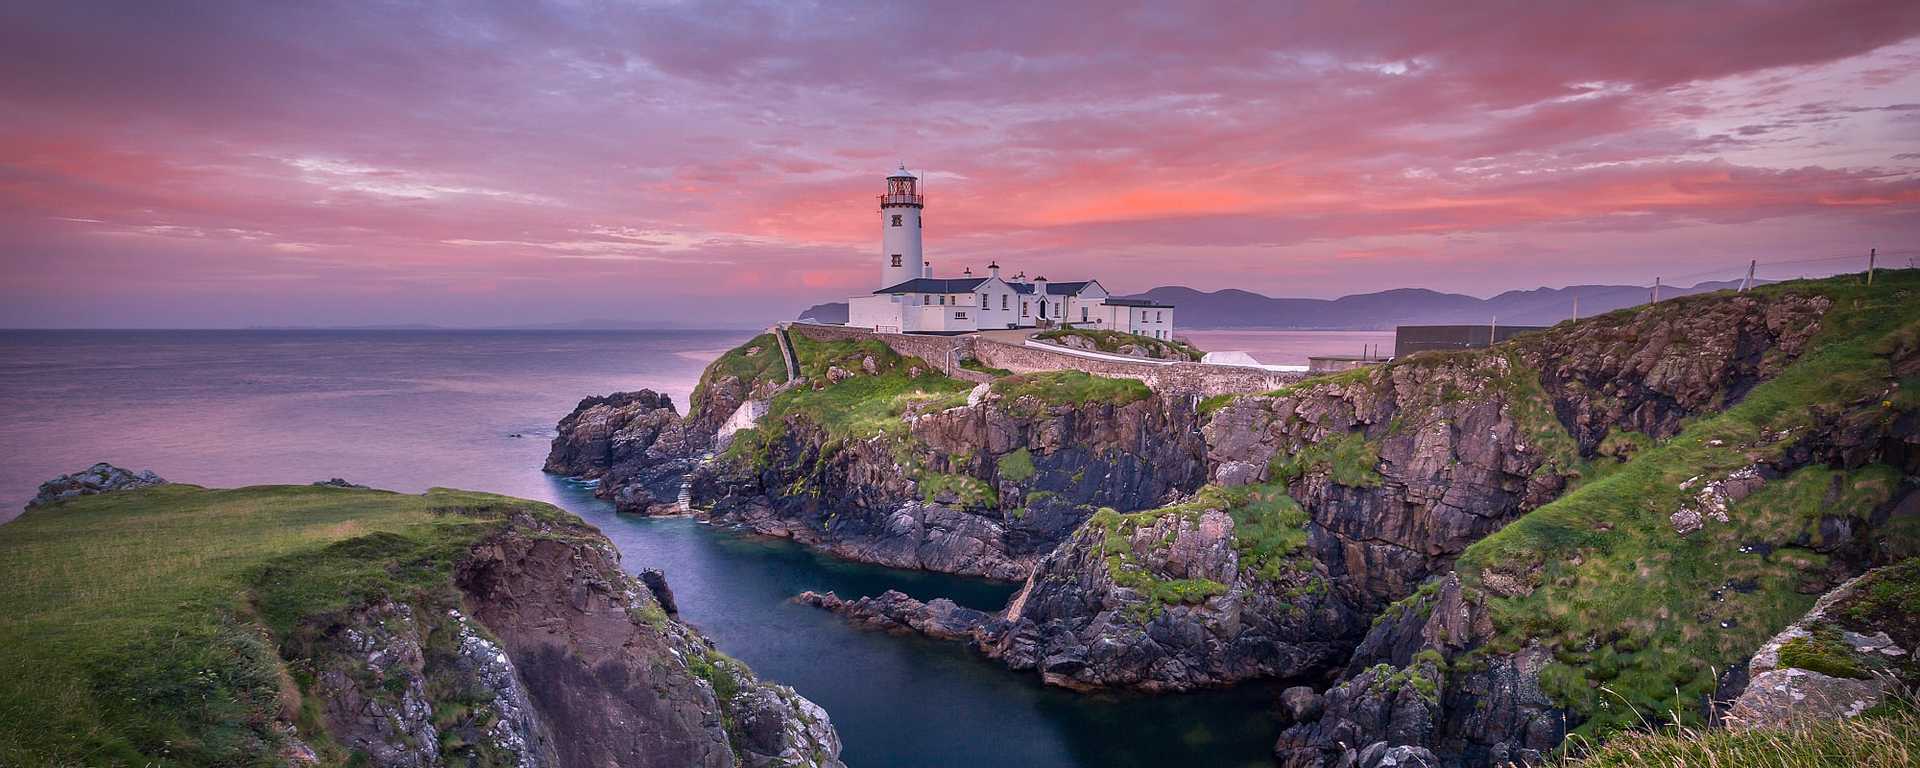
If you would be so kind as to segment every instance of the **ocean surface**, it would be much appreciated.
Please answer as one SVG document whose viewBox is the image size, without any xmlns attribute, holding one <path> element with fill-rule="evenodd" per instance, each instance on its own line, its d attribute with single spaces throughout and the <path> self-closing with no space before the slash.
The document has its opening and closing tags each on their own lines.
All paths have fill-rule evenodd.
<svg viewBox="0 0 1920 768">
<path fill-rule="evenodd" d="M 764 676 L 793 686 L 828 710 L 845 740 L 845 760 L 856 768 L 895 766 L 1265 766 L 1276 730 L 1270 688 L 1257 685 L 1187 696 L 1083 695 L 1042 687 L 1033 674 L 1015 674 L 954 644 L 853 630 L 832 614 L 787 602 L 801 590 L 832 590 L 849 599 L 894 588 L 924 599 L 945 596 L 970 607 L 997 609 L 1014 585 L 843 562 L 797 546 L 686 520 L 621 517 L 578 485 L 539 472 L 555 422 L 585 396 L 641 388 L 667 392 L 682 408 L 704 364 L 751 332 L 131 331 L 0 332 L 0 521 L 14 517 L 40 481 L 102 461 L 206 486 L 310 482 L 334 477 L 409 493 L 444 485 L 551 501 L 597 525 L 619 546 L 628 569 L 663 568 L 687 619 Z M 1378 333 L 1194 332 L 1203 349 L 1241 349 L 1268 363 L 1304 362 L 1306 354 L 1355 353 Z"/>
</svg>

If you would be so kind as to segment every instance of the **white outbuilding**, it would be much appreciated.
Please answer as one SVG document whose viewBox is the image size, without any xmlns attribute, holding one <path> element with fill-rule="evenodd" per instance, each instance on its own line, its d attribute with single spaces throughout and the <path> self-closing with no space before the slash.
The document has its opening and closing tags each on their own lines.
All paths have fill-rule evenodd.
<svg viewBox="0 0 1920 768">
<path fill-rule="evenodd" d="M 925 258 L 922 246 L 925 201 L 917 176 L 902 166 L 887 175 L 885 192 L 879 196 L 882 231 L 880 287 L 868 295 L 849 298 L 848 326 L 893 333 L 959 334 L 985 330 L 1067 326 L 1113 330 L 1162 339 L 1174 338 L 1173 306 L 1152 301 L 1113 298 L 1097 280 L 1051 281 L 1040 275 L 1028 281 L 1023 274 L 1003 279 L 998 262 L 990 263 L 984 276 L 974 275 L 970 267 L 959 277 L 935 278 L 931 261 Z"/>
</svg>

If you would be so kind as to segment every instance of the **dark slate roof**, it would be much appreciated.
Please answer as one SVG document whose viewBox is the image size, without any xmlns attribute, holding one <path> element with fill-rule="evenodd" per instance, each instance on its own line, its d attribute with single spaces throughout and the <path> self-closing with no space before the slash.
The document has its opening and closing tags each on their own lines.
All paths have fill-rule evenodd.
<svg viewBox="0 0 1920 768">
<path fill-rule="evenodd" d="M 1110 297 L 1104 300 L 1105 304 L 1117 306 L 1154 308 L 1174 308 L 1174 305 L 1159 303 L 1149 299 L 1123 299 Z"/>
<path fill-rule="evenodd" d="M 1050 282 L 1047 286 L 1047 294 L 1051 296 L 1075 296 L 1095 281 Z M 1033 293 L 1033 285 L 1029 283 L 1008 283 L 1017 293 L 1028 294 Z"/>
<path fill-rule="evenodd" d="M 912 293 L 932 293 L 936 294 L 967 293 L 990 278 L 970 277 L 968 278 L 917 278 L 874 291 L 875 294 Z"/>
</svg>

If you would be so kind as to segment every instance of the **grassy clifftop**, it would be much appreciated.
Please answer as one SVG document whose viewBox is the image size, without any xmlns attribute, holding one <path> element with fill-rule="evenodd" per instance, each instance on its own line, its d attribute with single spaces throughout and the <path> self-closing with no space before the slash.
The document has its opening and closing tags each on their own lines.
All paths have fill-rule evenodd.
<svg viewBox="0 0 1920 768">
<path fill-rule="evenodd" d="M 284 486 L 215 490 L 186 485 L 168 485 L 146 490 L 93 496 L 26 515 L 0 528 L 0 658 L 0 765 L 142 765 L 253 764 L 274 742 L 273 722 L 299 707 L 271 637 L 286 635 L 301 618 L 342 609 L 372 596 L 448 589 L 453 561 L 515 509 L 559 522 L 563 513 L 550 506 L 485 494 L 440 490 L 417 496 L 354 489 Z"/>
<path fill-rule="evenodd" d="M 1812 604 L 1808 578 L 1826 571 L 1840 543 L 1824 518 L 1868 518 L 1901 493 L 1902 470 L 1879 463 L 1835 465 L 1793 457 L 1828 431 L 1872 433 L 1915 409 L 1920 382 L 1911 369 L 1920 338 L 1920 272 L 1891 273 L 1870 290 L 1853 277 L 1767 286 L 1762 292 L 1815 292 L 1834 301 L 1808 353 L 1731 408 L 1690 422 L 1678 435 L 1650 446 L 1609 476 L 1584 484 L 1470 547 L 1458 561 L 1461 577 L 1487 595 L 1498 635 L 1489 648 L 1505 652 L 1536 641 L 1553 650 L 1557 660 L 1540 673 L 1543 690 L 1587 721 L 1583 732 L 1598 733 L 1696 709 L 1696 702 L 1714 690 L 1718 672 L 1735 663 Z M 1897 522 L 1864 550 L 1887 559 L 1913 554 L 1917 533 Z M 1725 485 L 1777 466 L 1796 467 L 1745 495 L 1728 493 Z M 1695 531 L 1682 521 L 1690 510 L 1699 522 Z"/>
</svg>

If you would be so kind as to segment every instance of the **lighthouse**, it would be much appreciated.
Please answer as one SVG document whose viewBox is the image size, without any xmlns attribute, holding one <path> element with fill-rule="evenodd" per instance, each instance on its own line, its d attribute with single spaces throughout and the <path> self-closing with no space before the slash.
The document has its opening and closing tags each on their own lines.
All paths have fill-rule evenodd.
<svg viewBox="0 0 1920 768">
<path fill-rule="evenodd" d="M 887 176 L 885 192 L 879 196 L 882 230 L 882 276 L 879 288 L 885 288 L 923 276 L 924 266 L 922 243 L 922 214 L 925 201 L 919 190 L 917 177 L 902 165 Z"/>
</svg>

